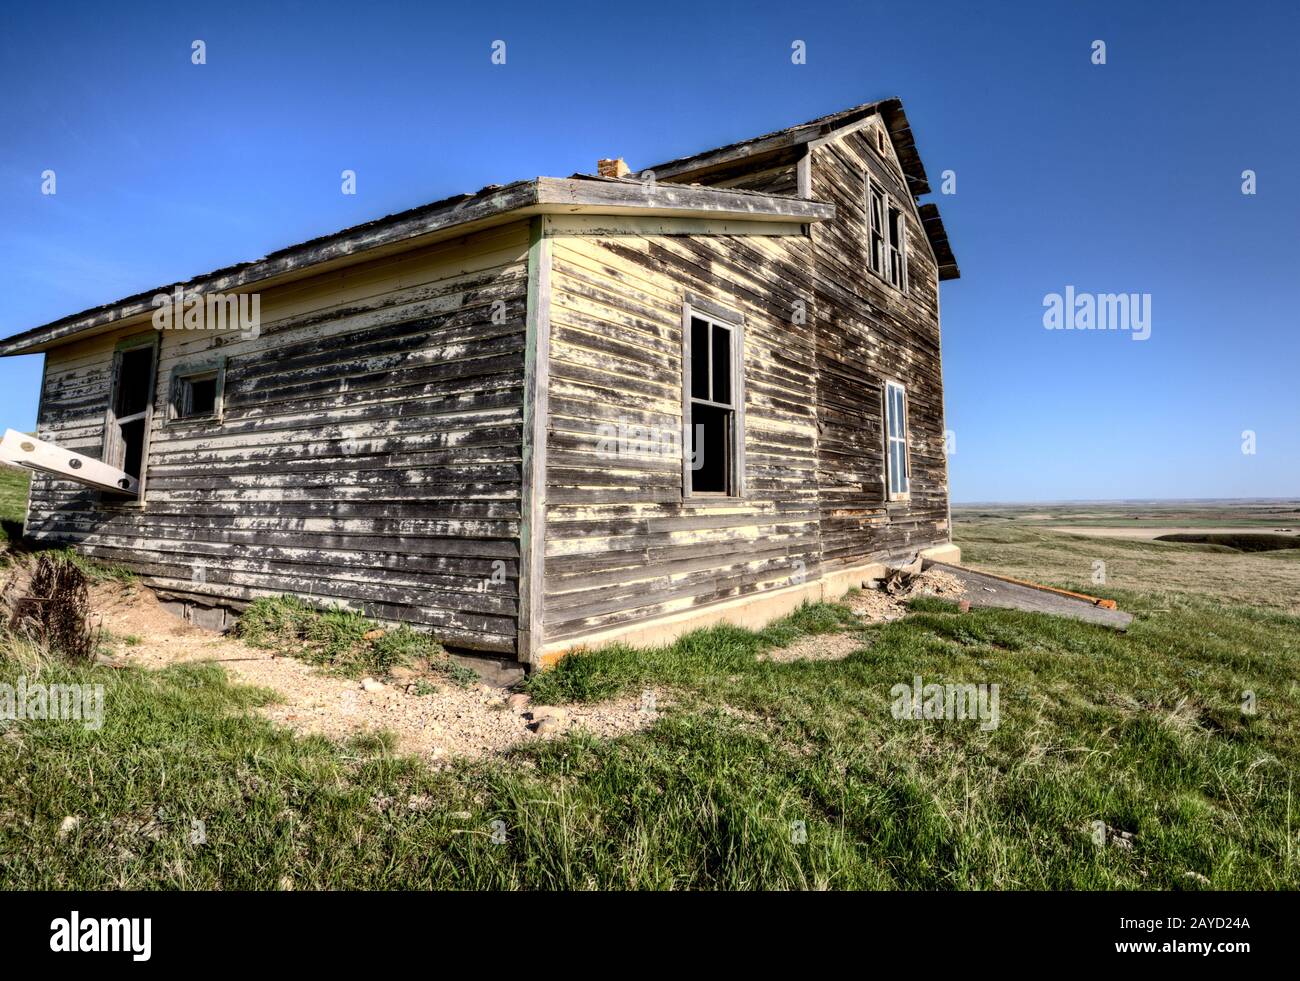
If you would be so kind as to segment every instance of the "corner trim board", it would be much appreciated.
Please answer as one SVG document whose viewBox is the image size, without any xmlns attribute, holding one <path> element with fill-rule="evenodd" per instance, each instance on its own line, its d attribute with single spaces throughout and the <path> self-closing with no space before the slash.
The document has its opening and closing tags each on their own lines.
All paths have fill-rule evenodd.
<svg viewBox="0 0 1300 981">
<path fill-rule="evenodd" d="M 534 663 L 540 654 L 544 636 L 543 624 L 546 509 L 546 445 L 549 420 L 549 390 L 551 271 L 552 248 L 545 216 L 535 216 L 530 221 L 528 262 L 522 462 L 519 583 L 520 598 L 517 655 L 520 661 Z"/>
</svg>

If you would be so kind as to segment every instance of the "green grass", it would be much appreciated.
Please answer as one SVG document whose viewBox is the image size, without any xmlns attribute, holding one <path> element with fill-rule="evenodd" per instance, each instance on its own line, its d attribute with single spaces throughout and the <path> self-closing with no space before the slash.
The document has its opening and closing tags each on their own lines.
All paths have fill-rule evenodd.
<svg viewBox="0 0 1300 981">
<path fill-rule="evenodd" d="M 371 674 L 383 675 L 396 666 L 422 665 L 462 684 L 478 678 L 472 672 L 453 663 L 439 643 L 431 635 L 403 625 L 384 629 L 359 613 L 338 608 L 317 608 L 294 596 L 277 596 L 257 599 L 240 616 L 236 629 L 239 636 L 252 646 L 274 650 L 325 668 L 334 673 L 356 678 Z"/>
<path fill-rule="evenodd" d="M 92 582 L 101 583 L 110 581 L 125 584 L 133 583 L 136 578 L 135 573 L 123 566 L 106 562 L 82 555 L 71 547 L 57 547 L 39 550 L 45 554 L 49 554 L 58 560 L 75 565 Z"/>
<path fill-rule="evenodd" d="M 0 653 L 0 681 L 102 683 L 108 693 L 104 727 L 93 732 L 77 722 L 0 721 L 0 887 L 43 889 L 629 888 L 1190 889 L 1204 876 L 1213 889 L 1300 889 L 1300 812 L 1294 775 L 1300 768 L 1300 618 L 1281 609 L 1294 561 L 1285 554 L 1215 557 L 1215 546 L 1069 538 L 1011 522 L 959 528 L 969 561 L 1110 596 L 1139 615 L 1129 632 L 1009 610 L 960 614 L 948 602 L 918 601 L 907 619 L 862 630 L 840 606 L 812 605 L 760 632 L 720 626 L 646 652 L 616 647 L 572 657 L 526 685 L 540 702 L 589 701 L 659 689 L 672 705 L 652 728 L 607 742 L 576 734 L 495 759 L 437 768 L 395 754 L 390 740 L 297 738 L 255 714 L 273 693 L 230 685 L 218 666 L 180 666 L 161 672 L 66 666 L 11 641 Z M 431 657 L 428 635 L 400 629 L 366 642 L 373 624 L 354 614 L 266 600 L 242 625 L 246 638 L 348 674 Z M 1001 725 L 986 733 L 974 722 L 895 720 L 889 690 L 917 675 L 929 682 L 998 683 Z M 755 655 L 806 636 L 845 631 L 861 645 L 843 661 L 776 663 Z M 1094 824 L 1133 834 L 1132 849 L 1093 843 Z M 0 516 L 12 517 L 11 484 L 0 479 Z M 1096 557 L 1106 560 L 1110 586 L 1089 582 Z M 1255 713 L 1242 711 L 1245 692 L 1253 693 Z"/>
<path fill-rule="evenodd" d="M 17 546 L 21 542 L 26 513 L 31 473 L 22 469 L 0 465 L 0 551 L 9 545 Z M 110 580 L 125 583 L 134 582 L 135 576 L 129 569 L 83 556 L 70 547 L 40 548 L 76 565 L 93 581 L 102 582 Z M 11 559 L 7 551 L 0 552 L 0 565 L 8 564 Z"/>
<path fill-rule="evenodd" d="M 0 542 L 21 540 L 23 524 L 25 520 L 30 477 L 29 471 L 0 465 Z"/>
<path fill-rule="evenodd" d="M 913 888 L 1196 888 L 1195 872 L 1216 888 L 1296 888 L 1299 818 L 1292 776 L 1300 763 L 1300 722 L 1295 695 L 1300 619 L 1185 599 L 1166 612 L 1141 616 L 1126 636 L 1089 624 L 1009 611 L 956 612 L 950 604 L 924 600 L 906 620 L 860 630 L 861 648 L 843 661 L 780 663 L 755 659 L 765 647 L 844 627 L 841 607 L 811 606 L 760 633 L 720 626 L 646 653 L 614 648 L 575 657 L 529 683 L 539 701 L 599 699 L 655 686 L 671 693 L 674 706 L 651 729 L 607 742 L 578 735 L 443 771 L 395 756 L 381 739 L 339 746 L 319 738 L 296 739 L 252 714 L 268 694 L 230 686 L 215 666 L 177 668 L 164 672 L 44 669 L 106 684 L 109 711 L 98 734 L 71 723 L 13 723 L 0 743 L 0 883 L 10 888 Z M 999 683 L 1001 725 L 987 733 L 971 722 L 894 720 L 889 689 L 920 674 L 926 682 Z M 1133 848 L 1095 847 L 1090 834 L 1095 821 L 1134 835 Z M 81 816 L 79 828 L 60 839 L 58 825 L 68 815 Z M 1241 712 L 1243 691 L 1256 694 L 1256 714 Z M 190 843 L 194 820 L 202 821 L 207 843 Z"/>
</svg>

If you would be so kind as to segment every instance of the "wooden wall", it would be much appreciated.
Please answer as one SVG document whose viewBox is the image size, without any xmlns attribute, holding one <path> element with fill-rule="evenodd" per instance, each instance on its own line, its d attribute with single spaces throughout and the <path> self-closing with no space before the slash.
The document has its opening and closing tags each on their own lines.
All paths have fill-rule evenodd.
<svg viewBox="0 0 1300 981">
<path fill-rule="evenodd" d="M 791 583 L 796 576 L 908 554 L 949 540 L 937 270 L 897 163 L 876 153 L 872 127 L 809 148 L 810 196 L 837 205 L 835 221 L 811 225 L 810 238 L 677 233 L 557 225 L 553 248 L 552 342 L 545 611 L 546 640 L 559 640 Z M 682 499 L 679 462 L 652 458 L 611 462 L 596 453 L 599 424 L 681 425 L 681 309 L 685 293 L 697 292 L 744 314 L 749 496 L 743 503 L 712 507 Z M 905 210 L 910 290 L 904 295 L 873 274 L 868 263 L 864 178 L 870 171 Z M 910 501 L 887 502 L 881 389 L 886 378 L 904 383 L 909 394 Z M 784 154 L 683 176 L 685 181 L 794 195 L 798 186 L 798 159 Z M 788 309 L 802 299 L 810 313 L 807 325 L 792 325 Z"/>
<path fill-rule="evenodd" d="M 262 295 L 262 335 L 246 340 L 235 335 L 163 330 L 143 507 L 115 502 L 75 483 L 36 476 L 27 529 L 38 540 L 77 543 L 87 554 L 129 566 L 165 592 L 240 603 L 264 594 L 293 593 L 433 629 L 448 644 L 513 653 L 517 634 L 523 371 L 528 238 L 526 221 L 273 289 Z M 41 437 L 95 457 L 100 453 L 114 342 L 121 337 L 152 329 L 147 321 L 132 328 L 49 351 L 37 430 Z M 175 366 L 219 354 L 227 357 L 223 421 L 164 422 L 170 377 Z"/>
<path fill-rule="evenodd" d="M 619 222 L 576 218 L 552 222 L 551 313 L 544 620 L 547 642 L 792 583 L 797 575 L 814 576 L 819 564 L 816 458 L 814 347 L 811 329 L 791 327 L 793 304 L 812 291 L 810 242 L 796 224 L 740 237 L 719 224 L 625 219 Z M 601 424 L 658 427 L 682 431 L 682 303 L 688 290 L 743 315 L 748 499 L 738 503 L 683 500 L 681 460 L 650 454 L 612 458 L 600 450 Z"/>
<path fill-rule="evenodd" d="M 900 170 L 877 152 L 873 129 L 865 129 L 811 149 L 811 197 L 836 204 L 836 219 L 815 226 L 818 375 L 820 527 L 824 560 L 828 566 L 851 564 L 948 540 L 947 487 L 936 266 Z M 907 225 L 909 290 L 905 296 L 870 270 L 863 177 L 870 171 L 904 211 Z M 887 502 L 881 388 L 886 377 L 905 384 L 908 395 L 908 429 L 911 464 L 911 500 Z"/>
</svg>

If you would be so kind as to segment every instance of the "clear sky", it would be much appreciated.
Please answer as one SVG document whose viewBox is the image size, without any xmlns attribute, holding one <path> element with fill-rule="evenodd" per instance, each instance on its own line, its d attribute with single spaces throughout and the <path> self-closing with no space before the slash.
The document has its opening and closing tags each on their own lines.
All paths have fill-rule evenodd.
<svg viewBox="0 0 1300 981">
<path fill-rule="evenodd" d="M 963 275 L 941 287 L 945 379 L 955 501 L 1300 496 L 1300 165 L 1300 6 L 1292 2 L 1013 2 L 581 4 L 322 3 L 5 4 L 0 23 L 0 334 L 7 335 L 86 308 L 457 192 L 531 176 L 591 171 L 600 156 L 624 156 L 635 169 L 889 95 L 903 98 Z M 1150 294 L 1150 337 L 1137 342 L 1130 331 L 1047 331 L 1043 298 L 1070 285 L 1078 292 Z M 40 356 L 0 360 L 0 426 L 31 429 L 39 392 Z M 341 170 L 357 172 L 357 195 L 340 194 Z M 956 194 L 937 194 L 943 171 L 956 173 Z M 205 41 L 207 64 L 191 64 L 193 40 Z M 491 64 L 493 41 L 506 41 L 506 64 Z M 43 171 L 55 171 L 57 194 L 41 194 Z M 1243 170 L 1256 172 L 1257 194 L 1242 194 Z M 793 41 L 806 42 L 806 64 L 791 63 Z M 1093 41 L 1106 42 L 1106 64 L 1093 64 Z M 1242 453 L 1245 430 L 1254 433 L 1256 453 Z"/>
</svg>

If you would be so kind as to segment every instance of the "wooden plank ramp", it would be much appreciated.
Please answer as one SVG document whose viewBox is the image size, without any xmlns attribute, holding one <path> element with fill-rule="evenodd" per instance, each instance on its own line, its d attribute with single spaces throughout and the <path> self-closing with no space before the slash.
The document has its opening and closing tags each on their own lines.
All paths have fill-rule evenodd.
<svg viewBox="0 0 1300 981">
<path fill-rule="evenodd" d="M 1134 618 L 1131 614 L 1102 605 L 1105 601 L 1036 584 L 1031 584 L 944 563 L 927 561 L 923 568 L 934 568 L 951 575 L 964 585 L 967 594 L 962 598 L 970 601 L 971 607 L 1002 608 L 1038 612 L 1100 624 L 1122 631 L 1126 630 Z"/>
</svg>

